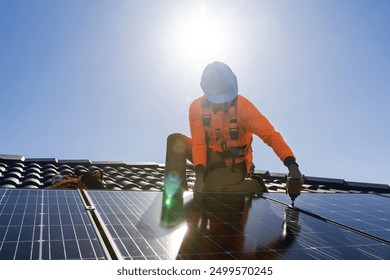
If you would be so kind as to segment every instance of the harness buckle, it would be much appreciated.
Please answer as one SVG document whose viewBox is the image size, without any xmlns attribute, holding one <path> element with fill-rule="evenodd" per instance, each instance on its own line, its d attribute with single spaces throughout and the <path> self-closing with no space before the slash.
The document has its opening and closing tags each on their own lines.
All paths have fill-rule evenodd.
<svg viewBox="0 0 390 280">
<path fill-rule="evenodd" d="M 234 141 L 238 141 L 239 135 L 239 130 L 238 128 L 237 119 L 231 119 L 230 122 L 230 126 L 229 131 L 230 135 L 230 139 Z"/>
<path fill-rule="evenodd" d="M 211 121 L 211 115 L 209 114 L 203 114 L 202 117 L 202 121 L 204 126 L 209 127 L 210 127 Z"/>
<path fill-rule="evenodd" d="M 231 150 L 231 155 L 233 158 L 236 157 L 240 157 L 244 156 L 244 151 L 243 147 L 238 146 L 236 147 L 232 147 Z"/>
</svg>

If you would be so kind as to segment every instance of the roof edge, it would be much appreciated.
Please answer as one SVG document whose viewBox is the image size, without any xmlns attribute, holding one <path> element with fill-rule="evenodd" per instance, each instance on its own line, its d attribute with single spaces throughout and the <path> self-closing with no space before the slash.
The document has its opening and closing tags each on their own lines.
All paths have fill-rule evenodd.
<svg viewBox="0 0 390 280">
<path fill-rule="evenodd" d="M 18 155 L 4 154 L 0 154 L 0 159 L 6 160 L 10 160 L 23 161 L 25 160 L 25 157 L 22 155 Z"/>
</svg>

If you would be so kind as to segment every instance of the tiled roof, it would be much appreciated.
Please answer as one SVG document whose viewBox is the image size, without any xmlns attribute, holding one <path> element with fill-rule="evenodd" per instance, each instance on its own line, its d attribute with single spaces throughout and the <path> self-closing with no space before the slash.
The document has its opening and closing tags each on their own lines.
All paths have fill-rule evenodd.
<svg viewBox="0 0 390 280">
<path fill-rule="evenodd" d="M 0 155 L 0 188 L 4 188 L 17 189 L 21 188 L 36 189 L 42 189 L 51 185 L 53 180 L 56 176 L 67 174 L 72 174 L 76 175 L 95 170 L 101 170 L 103 173 L 103 181 L 106 188 L 110 190 L 132 190 L 137 191 L 141 190 L 156 191 L 161 191 L 163 188 L 164 174 L 164 165 L 151 162 L 128 163 L 119 161 L 108 161 L 72 160 L 64 160 L 52 158 L 24 158 L 23 156 L 11 155 Z M 302 191 L 307 192 L 319 192 L 323 193 L 332 192 L 373 192 L 386 193 L 390 192 L 390 186 L 386 184 L 377 184 L 347 181 L 342 179 L 314 177 L 312 176 L 304 176 L 305 180 Z M 254 179 L 262 177 L 269 192 L 285 192 L 286 173 L 276 173 L 264 170 L 255 170 Z M 190 190 L 195 182 L 195 176 L 192 166 L 189 165 L 187 171 L 187 179 Z"/>
</svg>

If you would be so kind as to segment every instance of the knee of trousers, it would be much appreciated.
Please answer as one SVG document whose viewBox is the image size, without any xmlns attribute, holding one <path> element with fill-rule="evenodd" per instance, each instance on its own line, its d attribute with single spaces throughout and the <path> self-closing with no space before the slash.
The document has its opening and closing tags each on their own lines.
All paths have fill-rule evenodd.
<svg viewBox="0 0 390 280">
<path fill-rule="evenodd" d="M 184 142 L 183 135 L 179 133 L 172 133 L 174 134 L 170 134 L 167 138 L 167 150 L 171 152 L 182 154 L 184 154 L 186 150 L 186 146 Z"/>
</svg>

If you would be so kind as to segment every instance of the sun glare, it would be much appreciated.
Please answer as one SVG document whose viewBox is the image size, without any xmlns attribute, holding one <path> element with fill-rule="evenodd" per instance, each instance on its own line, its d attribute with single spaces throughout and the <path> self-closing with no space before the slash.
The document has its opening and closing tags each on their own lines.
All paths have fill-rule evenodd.
<svg viewBox="0 0 390 280">
<path fill-rule="evenodd" d="M 175 16 L 173 24 L 172 36 L 171 38 L 176 49 L 175 53 L 180 55 L 187 60 L 201 62 L 220 57 L 228 49 L 231 44 L 229 41 L 229 23 L 226 21 L 209 7 L 203 5 L 197 9 L 186 7 L 186 9 L 179 9 Z"/>
<path fill-rule="evenodd" d="M 220 49 L 223 44 L 223 30 L 219 27 L 217 22 L 208 19 L 203 16 L 203 17 L 185 23 L 181 28 L 181 32 L 182 34 L 179 39 L 179 43 L 180 47 L 184 53 L 190 57 L 199 58 L 206 56 L 210 56 L 216 53 Z"/>
</svg>

